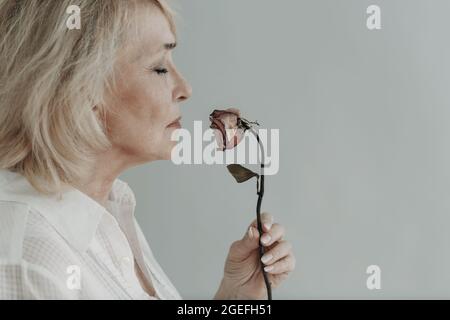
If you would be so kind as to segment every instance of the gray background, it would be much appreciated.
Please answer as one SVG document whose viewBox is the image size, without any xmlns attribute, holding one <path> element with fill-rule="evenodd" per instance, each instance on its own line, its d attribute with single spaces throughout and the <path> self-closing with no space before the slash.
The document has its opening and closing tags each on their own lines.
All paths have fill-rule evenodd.
<svg viewBox="0 0 450 320">
<path fill-rule="evenodd" d="M 175 52 L 176 63 L 194 88 L 194 96 L 182 107 L 185 128 L 193 128 L 193 120 L 206 120 L 213 106 L 237 106 L 250 118 L 256 118 L 267 128 L 280 128 L 280 172 L 268 178 L 262 207 L 288 228 L 287 238 L 293 243 L 298 263 L 289 280 L 274 292 L 274 299 L 332 298 L 450 298 L 450 258 L 448 225 L 450 221 L 450 158 L 449 59 L 450 1 L 376 0 L 371 1 L 297 0 L 270 1 L 266 0 L 188 0 L 174 3 L 181 18 L 178 24 L 180 45 Z M 168 161 L 149 164 L 128 171 L 122 177 L 134 190 L 138 200 L 137 217 L 158 260 L 184 298 L 212 298 L 221 279 L 224 260 L 231 242 L 242 237 L 254 214 L 256 197 L 254 183 L 236 184 L 223 165 L 194 165 L 176 166 Z M 371 3 L 381 6 L 382 30 L 370 32 L 366 27 L 366 9 Z M 366 267 L 372 264 L 379 265 L 382 271 L 381 290 L 369 291 L 366 287 Z"/>
</svg>

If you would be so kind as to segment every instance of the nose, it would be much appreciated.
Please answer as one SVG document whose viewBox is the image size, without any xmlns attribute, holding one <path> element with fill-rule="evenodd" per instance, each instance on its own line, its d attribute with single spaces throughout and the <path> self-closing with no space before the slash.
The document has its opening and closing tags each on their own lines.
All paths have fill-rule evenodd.
<svg viewBox="0 0 450 320">
<path fill-rule="evenodd" d="M 177 102 L 182 102 L 188 99 L 192 96 L 192 88 L 188 82 L 180 75 L 179 76 L 179 82 L 177 87 L 175 91 L 174 92 L 175 97 L 174 97 Z"/>
</svg>

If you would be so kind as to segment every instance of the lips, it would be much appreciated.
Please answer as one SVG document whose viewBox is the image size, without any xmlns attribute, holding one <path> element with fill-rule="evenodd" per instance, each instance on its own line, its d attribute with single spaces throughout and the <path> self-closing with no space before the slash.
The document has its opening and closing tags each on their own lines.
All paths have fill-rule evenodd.
<svg viewBox="0 0 450 320">
<path fill-rule="evenodd" d="M 181 127 L 181 125 L 180 121 L 182 118 L 181 116 L 177 118 L 166 127 Z"/>
</svg>

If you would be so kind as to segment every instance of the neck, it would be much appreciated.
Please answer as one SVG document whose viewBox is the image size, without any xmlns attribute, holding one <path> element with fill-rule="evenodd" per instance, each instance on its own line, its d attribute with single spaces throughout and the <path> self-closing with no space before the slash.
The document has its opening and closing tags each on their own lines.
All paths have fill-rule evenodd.
<svg viewBox="0 0 450 320">
<path fill-rule="evenodd" d="M 128 167 L 126 159 L 120 156 L 121 155 L 113 150 L 108 150 L 108 151 L 97 156 L 94 166 L 89 170 L 91 173 L 88 180 L 81 186 L 78 189 L 90 197 L 101 205 L 105 207 L 114 182 L 119 175 Z"/>
</svg>

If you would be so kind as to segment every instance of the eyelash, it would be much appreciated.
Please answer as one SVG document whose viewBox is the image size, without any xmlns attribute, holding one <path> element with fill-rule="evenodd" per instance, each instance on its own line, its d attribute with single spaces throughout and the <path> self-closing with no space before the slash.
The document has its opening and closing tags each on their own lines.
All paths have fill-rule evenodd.
<svg viewBox="0 0 450 320">
<path fill-rule="evenodd" d="M 164 75 L 168 73 L 168 70 L 165 68 L 154 68 L 153 71 L 157 73 L 159 75 Z"/>
</svg>

